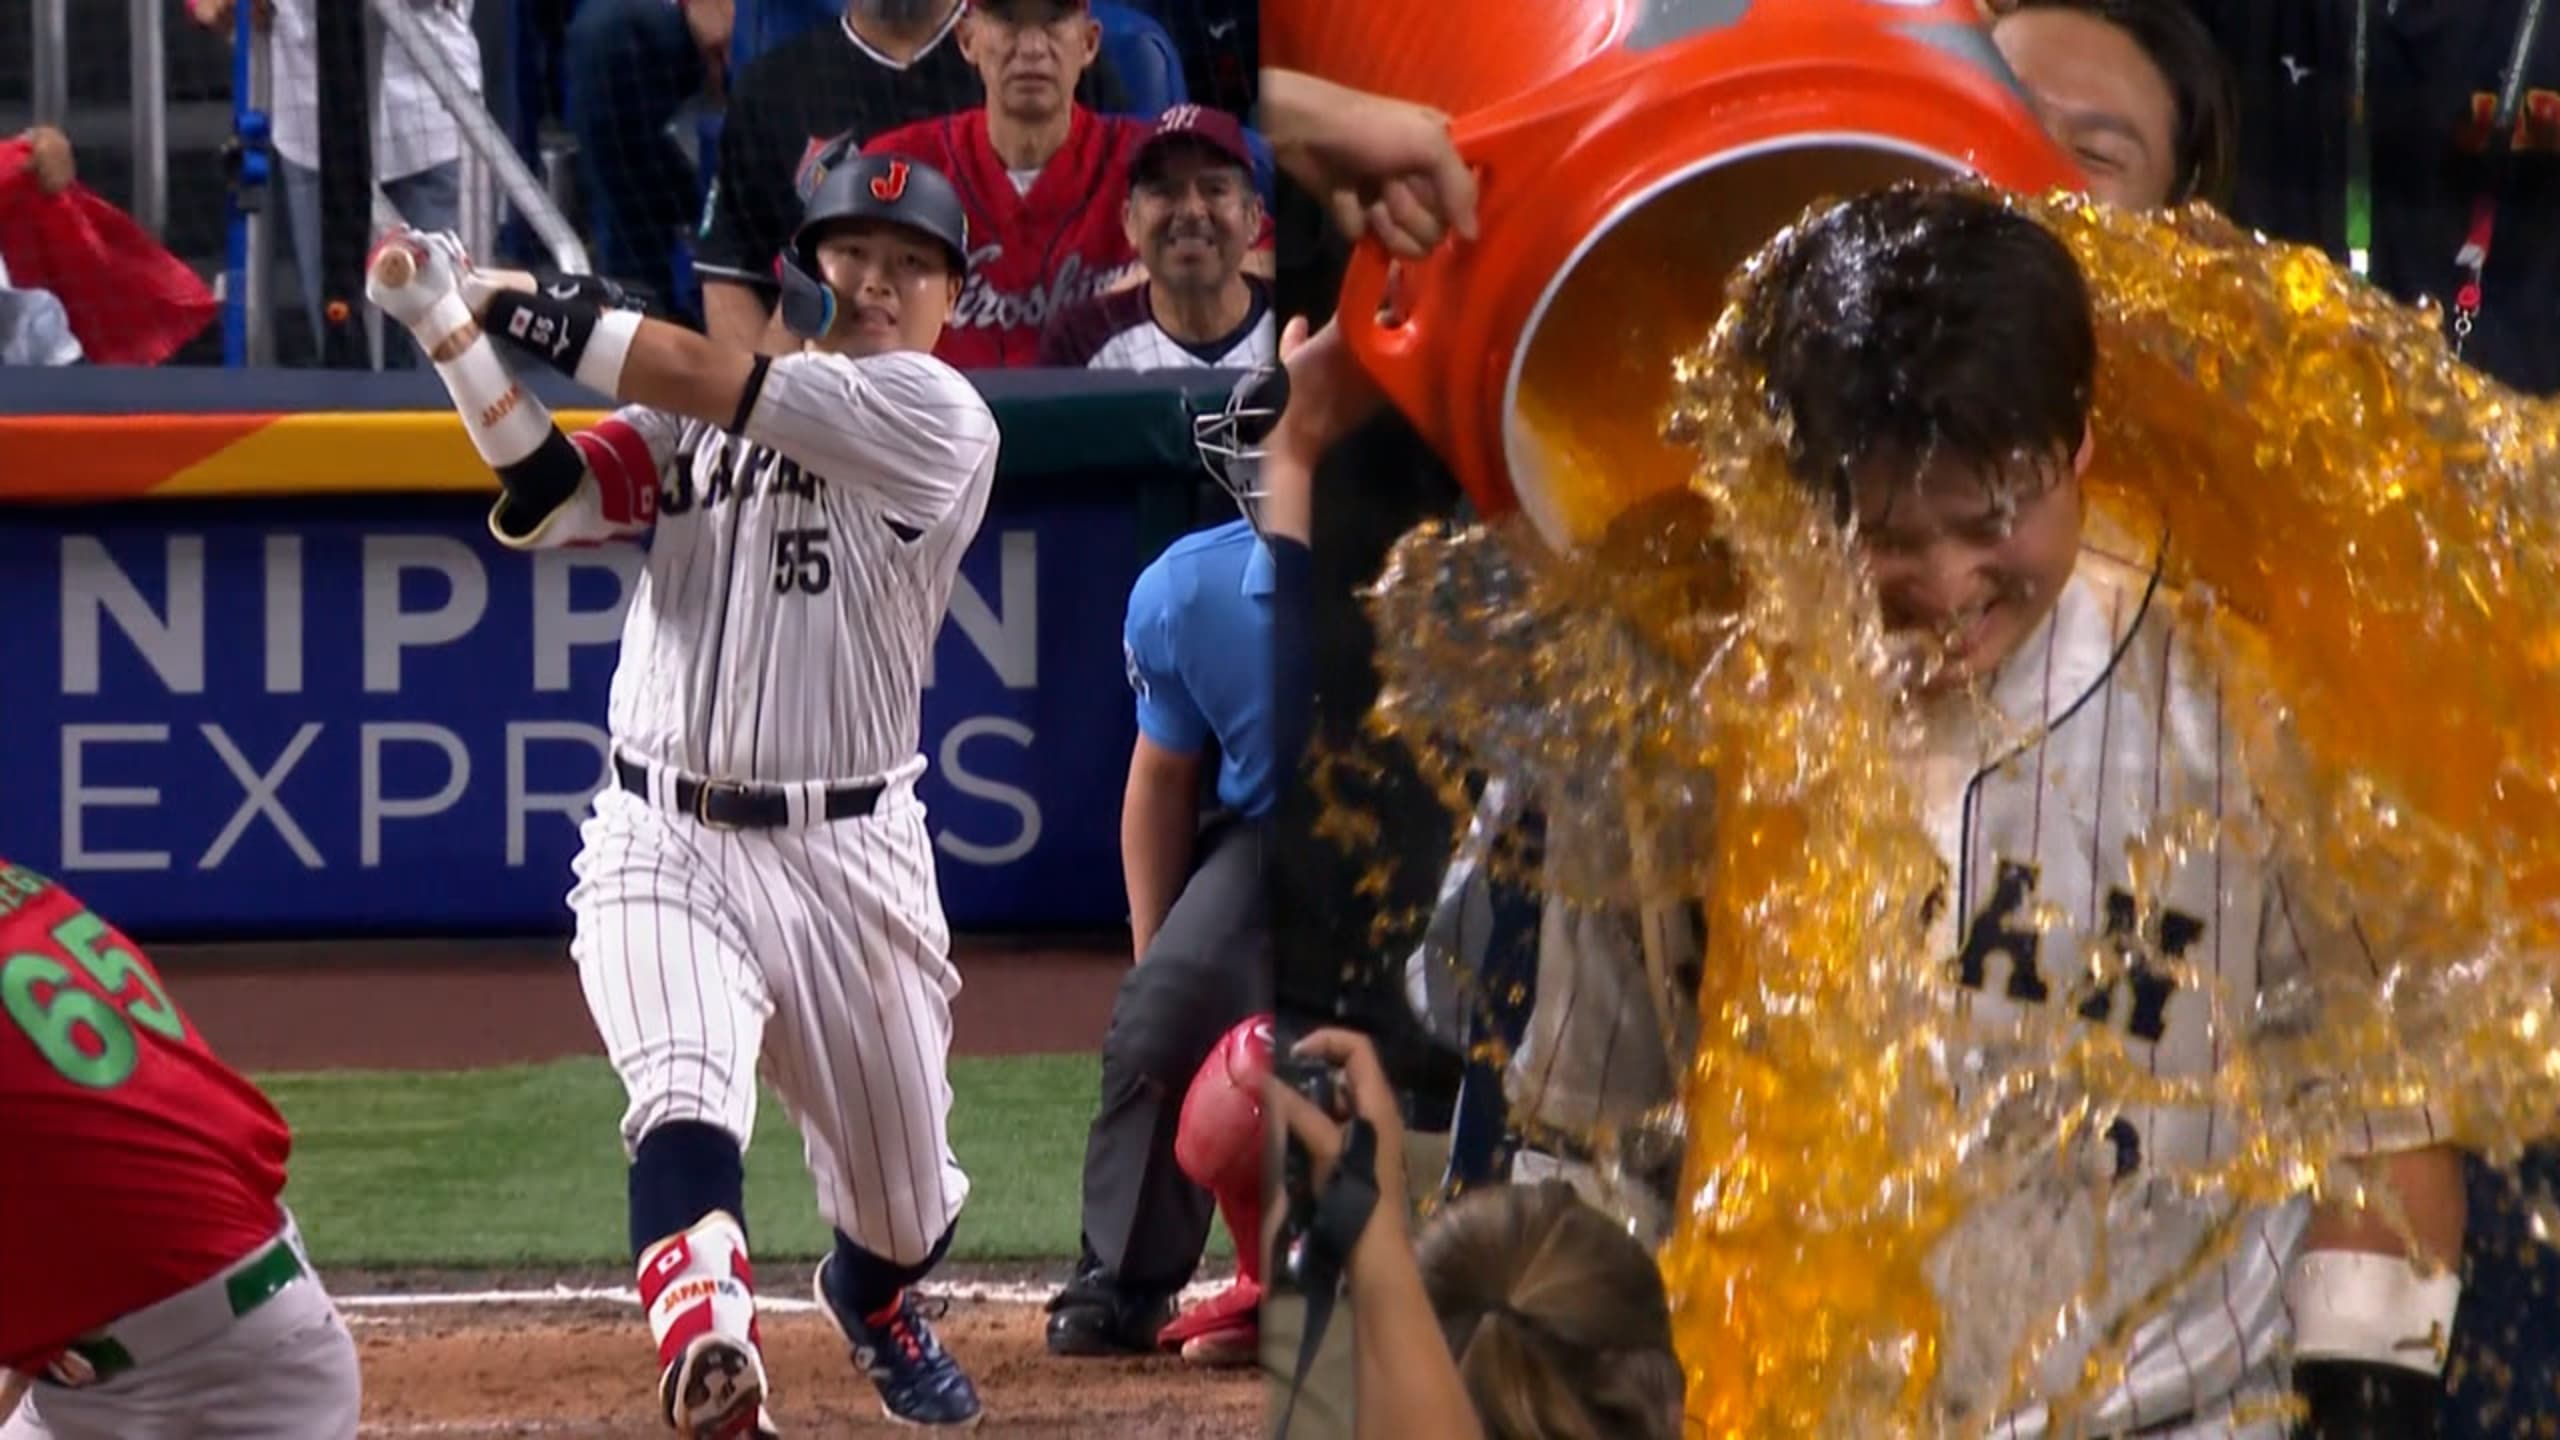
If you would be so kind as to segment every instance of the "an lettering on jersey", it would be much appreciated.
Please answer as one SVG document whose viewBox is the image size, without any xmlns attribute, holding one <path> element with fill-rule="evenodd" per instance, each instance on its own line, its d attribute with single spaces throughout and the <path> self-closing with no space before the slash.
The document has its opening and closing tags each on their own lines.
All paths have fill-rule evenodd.
<svg viewBox="0 0 2560 1440">
<path fill-rule="evenodd" d="M 1996 956 L 2008 962 L 2006 993 L 2010 999 L 2023 1003 L 2044 1003 L 2050 992 L 2037 966 L 2041 937 L 2029 914 L 2039 876 L 2035 868 L 2005 859 L 1999 863 L 1990 900 L 1973 916 L 1962 943 L 1957 964 L 1958 983 L 1969 990 L 1984 989 L 1990 961 Z"/>
<path fill-rule="evenodd" d="M 2181 911 L 2154 906 L 2146 924 L 2135 895 L 2117 886 L 2104 897 L 2102 944 L 2113 947 L 2124 963 L 2102 976 L 2094 970 L 2073 987 L 2073 1000 L 2081 1017 L 2105 1026 L 2118 1023 L 2117 998 L 2129 992 L 2130 1001 L 2121 1018 L 2124 1031 L 2134 1039 L 2156 1043 L 2165 1036 L 2167 1008 L 2177 989 L 2176 979 L 2151 963 L 2154 952 L 2172 962 L 2181 959 L 2205 935 L 2205 922 Z M 1957 984 L 1979 992 L 1990 983 L 1993 959 L 2007 961 L 2005 995 L 2021 1004 L 2046 1004 L 2052 992 L 2040 969 L 2041 935 L 2033 919 L 2039 876 L 2035 867 L 2003 859 L 1998 865 L 1991 895 L 1968 924 L 1955 966 Z M 1929 905 L 1944 903 L 1933 894 Z"/>
<path fill-rule="evenodd" d="M 658 511 L 661 516 L 677 516 L 760 495 L 784 495 L 815 501 L 828 485 L 824 478 L 766 447 L 722 444 L 708 461 L 698 492 L 693 474 L 681 468 L 659 498 Z"/>
<path fill-rule="evenodd" d="M 954 330 L 1007 330 L 1045 325 L 1049 318 L 1108 289 L 1135 267 L 1089 268 L 1081 255 L 1069 254 L 1043 282 L 1035 281 L 1023 288 L 998 289 L 990 279 L 1005 252 L 1000 241 L 976 248 L 970 255 L 969 274 L 947 324 Z"/>
<path fill-rule="evenodd" d="M 2105 897 L 2103 942 L 2115 948 L 2123 962 L 2120 972 L 2102 978 L 2094 974 L 2082 983 L 2079 1011 L 2084 1018 L 2103 1025 L 2112 1021 L 2118 993 L 2130 989 L 2131 1005 L 2124 1027 L 2132 1037 L 2155 1043 L 2164 1037 L 2167 1004 L 2177 988 L 2174 978 L 2151 965 L 2152 950 L 2172 961 L 2180 960 L 2205 933 L 2205 922 L 2183 912 L 2155 906 L 2149 935 L 2137 931 L 2137 899 L 2119 887 Z"/>
</svg>

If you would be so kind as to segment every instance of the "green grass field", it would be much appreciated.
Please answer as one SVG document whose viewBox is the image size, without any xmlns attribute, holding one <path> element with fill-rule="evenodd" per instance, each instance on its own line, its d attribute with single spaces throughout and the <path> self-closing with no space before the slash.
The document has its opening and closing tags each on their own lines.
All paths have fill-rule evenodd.
<svg viewBox="0 0 2560 1440">
<path fill-rule="evenodd" d="M 623 1099 L 617 1079 L 601 1059 L 450 1074 L 357 1071 L 268 1074 L 257 1078 L 292 1123 L 298 1140 L 288 1199 L 322 1263 L 333 1266 L 481 1268 L 626 1264 L 624 1161 L 617 1130 Z M 1069 1261 L 1077 1248 L 1080 1159 L 1098 1091 L 1098 1058 L 1092 1055 L 953 1060 L 953 1145 L 974 1186 L 953 1247 L 957 1260 Z M 797 1133 L 768 1090 L 747 1157 L 747 1204 L 758 1257 L 811 1257 L 827 1247 Z M 1228 1253 L 1221 1233 L 1212 1253 Z"/>
</svg>

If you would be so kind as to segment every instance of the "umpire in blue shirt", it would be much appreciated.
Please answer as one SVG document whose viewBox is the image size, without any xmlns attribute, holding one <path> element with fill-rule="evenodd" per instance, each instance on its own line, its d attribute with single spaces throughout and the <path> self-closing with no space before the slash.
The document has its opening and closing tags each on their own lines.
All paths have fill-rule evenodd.
<svg viewBox="0 0 2560 1440">
<path fill-rule="evenodd" d="M 1136 964 L 1123 983 L 1104 1039 L 1100 1109 L 1090 1130 L 1083 1174 L 1082 1254 L 1075 1280 L 1050 1302 L 1046 1342 L 1053 1354 L 1076 1355 L 1153 1354 L 1178 1292 L 1195 1272 L 1210 1231 L 1215 1202 L 1177 1166 L 1174 1143 L 1183 1100 L 1196 1072 L 1228 1029 L 1271 1006 L 1271 938 L 1264 874 L 1266 824 L 1277 803 L 1280 781 L 1273 699 L 1274 559 L 1251 519 L 1256 495 L 1245 483 L 1235 496 L 1247 517 L 1177 540 L 1138 577 L 1128 601 L 1123 643 L 1138 727 L 1123 799 L 1121 845 Z"/>
</svg>

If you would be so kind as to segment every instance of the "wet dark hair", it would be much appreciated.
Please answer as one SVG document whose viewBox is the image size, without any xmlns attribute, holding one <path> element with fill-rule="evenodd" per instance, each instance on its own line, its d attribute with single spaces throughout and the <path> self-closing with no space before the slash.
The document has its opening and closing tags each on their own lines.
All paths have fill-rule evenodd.
<svg viewBox="0 0 2560 1440">
<path fill-rule="evenodd" d="M 2166 79 L 2175 105 L 2172 139 L 2174 174 L 2169 200 L 2173 205 L 2199 199 L 2227 210 L 2235 180 L 2239 106 L 2236 81 L 2225 57 L 2209 31 L 2184 0 L 2017 0 L 2015 11 L 2059 10 L 2083 13 L 2118 28 L 2130 36 Z"/>
<path fill-rule="evenodd" d="M 1843 201 L 1787 234 L 1754 282 L 1741 317 L 1743 347 L 1766 373 L 1772 409 L 1792 418 L 1791 459 L 1800 478 L 1828 494 L 1844 522 L 1851 511 L 1851 472 L 1872 458 L 1915 464 L 1947 459 L 2003 475 L 2017 464 L 2070 456 L 2084 437 L 2097 363 L 2090 300 L 2081 270 L 2063 243 L 2036 222 L 1970 184 L 1904 185 Z"/>
<path fill-rule="evenodd" d="M 1470 1192 L 1436 1216 L 1417 1241 L 1417 1267 L 1489 1440 L 1678 1440 L 1686 1381 L 1673 1346 L 1668 1300 L 1652 1254 L 1621 1225 L 1581 1199 L 1567 1182 L 1551 1181 L 1532 1186 L 1496 1186 Z"/>
</svg>

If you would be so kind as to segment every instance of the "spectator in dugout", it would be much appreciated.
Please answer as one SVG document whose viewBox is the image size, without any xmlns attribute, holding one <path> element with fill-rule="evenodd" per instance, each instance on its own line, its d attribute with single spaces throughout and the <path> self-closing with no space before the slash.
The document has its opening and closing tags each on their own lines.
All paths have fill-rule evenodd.
<svg viewBox="0 0 2560 1440">
<path fill-rule="evenodd" d="M 694 267 L 701 280 L 706 333 L 720 342 L 762 348 L 777 290 L 774 267 L 800 210 L 794 182 L 804 162 L 825 141 L 847 133 L 864 140 L 981 102 L 984 84 L 960 37 L 969 24 L 967 0 L 849 0 L 840 21 L 802 33 L 753 60 L 732 79 L 717 173 L 703 211 Z M 1111 110 L 1125 105 L 1125 92 L 1107 63 L 1097 58 L 1065 81 L 1083 103 Z M 627 135 L 662 126 L 684 97 L 679 94 L 634 112 L 639 121 Z M 635 7 L 634 25 L 666 8 L 666 0 L 586 0 L 589 5 Z M 691 43 L 658 17 L 662 47 L 671 54 Z"/>
<path fill-rule="evenodd" d="M 1101 31 L 1084 0 L 975 0 L 961 21 L 959 43 L 981 75 L 986 103 L 882 134 L 865 145 L 866 153 L 907 154 L 951 176 L 968 208 L 973 250 L 966 287 L 935 354 L 960 370 L 1038 365 L 1042 333 L 1051 317 L 1109 289 L 1141 280 L 1137 252 L 1115 202 L 1127 193 L 1132 162 L 1155 129 L 1152 119 L 1096 112 L 1076 98 L 1078 83 L 1100 56 Z M 1246 267 L 1266 277 L 1272 272 L 1268 223 L 1257 231 Z"/>
<path fill-rule="evenodd" d="M 1263 227 L 1263 210 L 1252 180 L 1250 155 L 1240 122 L 1223 112 L 1189 104 L 1169 108 L 1134 156 L 1122 211 L 1124 230 L 1142 260 L 1146 283 L 1107 292 L 1052 314 L 1042 337 L 1041 365 L 1155 371 L 1193 367 L 1249 369 L 1275 360 L 1276 332 L 1269 281 L 1243 270 L 1250 245 Z"/>
</svg>

